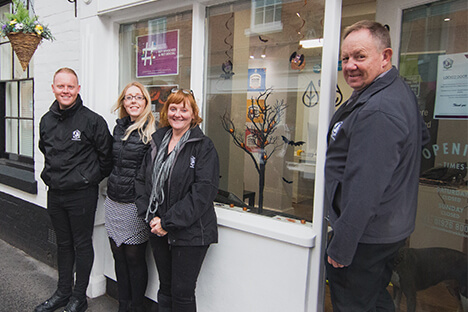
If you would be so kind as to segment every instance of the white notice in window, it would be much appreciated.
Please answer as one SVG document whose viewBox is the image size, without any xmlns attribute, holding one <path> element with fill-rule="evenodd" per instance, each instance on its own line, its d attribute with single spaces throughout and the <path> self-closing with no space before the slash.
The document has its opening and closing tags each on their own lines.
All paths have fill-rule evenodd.
<svg viewBox="0 0 468 312">
<path fill-rule="evenodd" d="M 439 55 L 438 60 L 438 69 L 436 95 L 434 114 L 434 119 L 468 119 L 468 52 L 464 53 Z"/>
</svg>

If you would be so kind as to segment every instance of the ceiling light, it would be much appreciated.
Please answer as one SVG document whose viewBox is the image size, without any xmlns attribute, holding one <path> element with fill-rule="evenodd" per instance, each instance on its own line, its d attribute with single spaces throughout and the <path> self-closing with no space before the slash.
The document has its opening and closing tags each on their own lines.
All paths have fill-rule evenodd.
<svg viewBox="0 0 468 312">
<path fill-rule="evenodd" d="M 317 39 L 301 40 L 299 43 L 302 47 L 306 49 L 310 48 L 314 48 L 323 47 L 323 39 L 319 38 Z"/>
</svg>

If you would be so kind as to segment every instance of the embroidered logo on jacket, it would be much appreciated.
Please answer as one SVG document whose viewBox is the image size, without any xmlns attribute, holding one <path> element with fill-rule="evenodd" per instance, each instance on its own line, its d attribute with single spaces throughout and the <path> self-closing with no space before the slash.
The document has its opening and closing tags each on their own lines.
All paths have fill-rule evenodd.
<svg viewBox="0 0 468 312">
<path fill-rule="evenodd" d="M 335 123 L 335 125 L 333 127 L 330 137 L 334 140 L 336 140 L 336 136 L 338 133 L 343 123 L 343 121 L 342 121 Z"/>
<path fill-rule="evenodd" d="M 80 130 L 76 129 L 77 130 L 73 131 L 72 136 L 72 141 L 81 141 L 81 134 Z"/>
<path fill-rule="evenodd" d="M 191 169 L 195 168 L 195 160 L 196 160 L 195 156 L 191 156 L 190 159 L 190 168 L 193 168 Z"/>
</svg>

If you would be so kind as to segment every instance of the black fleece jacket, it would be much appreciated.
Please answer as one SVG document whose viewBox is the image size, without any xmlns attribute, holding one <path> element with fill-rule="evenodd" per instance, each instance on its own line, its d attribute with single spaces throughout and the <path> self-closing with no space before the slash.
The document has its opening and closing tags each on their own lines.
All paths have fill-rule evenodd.
<svg viewBox="0 0 468 312">
<path fill-rule="evenodd" d="M 78 95 L 76 102 L 72 107 L 66 110 L 60 110 L 58 102 L 54 101 L 49 110 L 40 120 L 40 134 L 39 147 L 45 158 L 45 164 L 41 176 L 46 185 L 55 190 L 71 190 L 84 189 L 97 184 L 103 179 L 108 176 L 112 168 L 112 160 L 111 156 L 112 146 L 112 138 L 105 120 L 99 115 L 83 105 L 80 95 Z"/>
<path fill-rule="evenodd" d="M 165 201 L 158 209 L 156 215 L 161 218 L 161 225 L 168 233 L 170 244 L 181 246 L 202 246 L 218 242 L 217 220 L 213 203 L 218 190 L 219 178 L 219 161 L 217 152 L 212 141 L 204 134 L 198 126 L 191 129 L 189 140 L 181 147 L 172 167 L 165 187 Z M 147 153 L 135 182 L 137 197 L 136 203 L 140 216 L 145 217 L 152 188 L 152 178 L 153 162 L 163 138 L 169 127 L 158 129 L 153 135 L 152 147 Z"/>
</svg>

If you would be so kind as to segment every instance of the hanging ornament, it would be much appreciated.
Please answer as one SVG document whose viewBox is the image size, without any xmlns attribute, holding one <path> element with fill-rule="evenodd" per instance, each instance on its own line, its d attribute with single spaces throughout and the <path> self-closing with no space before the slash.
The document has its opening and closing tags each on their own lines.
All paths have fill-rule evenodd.
<svg viewBox="0 0 468 312">
<path fill-rule="evenodd" d="M 232 32 L 229 26 L 229 22 L 233 19 L 234 15 L 234 13 L 232 13 L 230 17 L 228 19 L 225 24 L 225 28 L 229 31 L 229 33 L 224 39 L 224 43 L 229 46 L 229 48 L 225 50 L 225 55 L 227 56 L 227 60 L 223 62 L 222 67 L 223 74 L 222 72 L 221 77 L 222 78 L 227 79 L 231 79 L 234 74 L 236 74 L 231 70 L 233 70 L 232 55 L 229 54 L 230 53 L 232 54 L 233 46 L 232 44 L 228 42 L 228 38 L 232 37 Z"/>
<path fill-rule="evenodd" d="M 289 60 L 291 65 L 291 69 L 298 70 L 302 70 L 305 66 L 305 56 L 302 54 L 300 54 L 295 51 L 295 52 L 292 53 Z"/>
<path fill-rule="evenodd" d="M 296 51 L 291 54 L 289 61 L 290 61 L 291 69 L 296 70 L 302 70 L 305 66 L 305 56 L 302 54 L 300 54 Z M 305 24 L 305 20 L 304 20 L 301 15 L 299 11 L 295 14 L 301 19 L 301 26 L 297 29 L 297 33 L 299 36 L 299 42 L 305 37 L 303 33 L 303 28 Z M 307 4 L 307 1 L 305 0 L 303 5 L 301 9 Z M 298 48 L 298 52 L 302 47 L 299 43 Z"/>
</svg>

